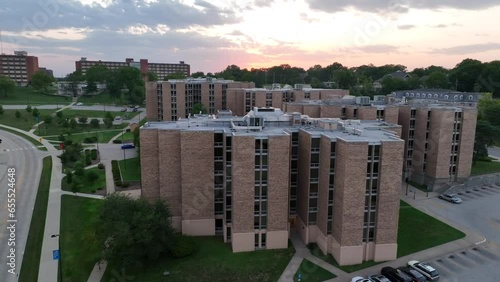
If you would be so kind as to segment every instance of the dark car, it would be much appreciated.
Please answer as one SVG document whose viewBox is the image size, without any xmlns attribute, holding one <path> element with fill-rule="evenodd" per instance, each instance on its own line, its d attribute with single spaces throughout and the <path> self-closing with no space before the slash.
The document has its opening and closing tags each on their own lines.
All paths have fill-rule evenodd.
<svg viewBox="0 0 500 282">
<path fill-rule="evenodd" d="M 132 149 L 136 147 L 132 144 L 125 144 L 121 146 L 121 149 Z"/>
<path fill-rule="evenodd" d="M 385 267 L 381 269 L 381 274 L 388 278 L 391 282 L 413 282 L 413 280 L 410 276 L 403 272 L 399 270 L 392 267 Z"/>
<path fill-rule="evenodd" d="M 132 112 L 137 112 L 138 110 L 138 108 L 134 108 L 133 107 Z"/>
<path fill-rule="evenodd" d="M 408 267 L 399 267 L 398 269 L 403 272 L 407 274 L 412 277 L 414 281 L 419 282 L 424 282 L 428 279 L 425 279 L 427 278 L 417 271 Z"/>
</svg>

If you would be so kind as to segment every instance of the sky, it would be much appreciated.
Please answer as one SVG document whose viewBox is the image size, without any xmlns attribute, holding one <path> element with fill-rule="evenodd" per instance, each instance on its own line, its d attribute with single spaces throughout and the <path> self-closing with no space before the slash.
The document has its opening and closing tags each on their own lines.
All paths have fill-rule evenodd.
<svg viewBox="0 0 500 282">
<path fill-rule="evenodd" d="M 11 54 L 15 50 L 23 50 L 39 58 L 39 66 L 53 69 L 56 76 L 63 76 L 75 70 L 75 61 L 83 57 L 93 60 L 122 61 L 126 58 L 143 59 L 158 63 L 177 63 L 182 60 L 191 65 L 191 71 L 218 72 L 233 64 L 243 68 L 257 68 L 285 64 L 306 68 L 319 64 L 324 67 L 335 62 L 351 67 L 367 64 L 403 64 L 410 69 L 438 65 L 452 68 L 466 57 L 485 61 L 500 59 L 500 29 L 498 23 L 500 0 L 333 0 L 85 0 L 0 0 L 0 26 L 3 42 L 2 47 L 3 53 Z"/>
</svg>

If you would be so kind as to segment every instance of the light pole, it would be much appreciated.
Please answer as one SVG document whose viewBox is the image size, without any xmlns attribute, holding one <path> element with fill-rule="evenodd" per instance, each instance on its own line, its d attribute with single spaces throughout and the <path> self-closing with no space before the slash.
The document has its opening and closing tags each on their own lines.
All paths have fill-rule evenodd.
<svg viewBox="0 0 500 282">
<path fill-rule="evenodd" d="M 55 234 L 51 235 L 51 238 L 54 238 L 59 237 L 58 240 L 59 257 L 58 261 L 59 261 L 58 269 L 59 267 L 59 278 L 58 280 L 62 282 L 63 281 L 62 270 L 62 254 L 60 245 L 60 235 L 58 234 Z"/>
</svg>

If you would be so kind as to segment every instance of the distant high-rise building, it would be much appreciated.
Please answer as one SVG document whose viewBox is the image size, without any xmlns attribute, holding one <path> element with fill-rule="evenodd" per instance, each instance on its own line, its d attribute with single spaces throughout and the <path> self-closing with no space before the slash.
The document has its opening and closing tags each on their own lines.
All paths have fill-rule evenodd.
<svg viewBox="0 0 500 282">
<path fill-rule="evenodd" d="M 38 57 L 34 56 L 28 56 L 28 53 L 25 51 L 15 51 L 14 55 L 0 54 L 0 75 L 4 75 L 10 78 L 16 82 L 18 86 L 26 86 L 30 84 L 32 79 L 33 74 L 39 70 L 38 61 Z"/>
<path fill-rule="evenodd" d="M 141 73 L 145 76 L 149 72 L 155 73 L 159 79 L 163 79 L 167 75 L 179 73 L 183 74 L 186 76 L 190 76 L 190 65 L 185 63 L 183 60 L 178 63 L 151 63 L 146 59 L 141 59 L 138 63 L 132 58 L 127 58 L 125 62 L 107 61 L 100 61 L 102 60 L 94 61 L 88 60 L 84 56 L 80 60 L 75 62 L 76 70 L 80 70 L 84 75 L 87 70 L 93 66 L 97 65 L 101 65 L 105 66 L 109 69 L 115 70 L 124 67 L 135 67 L 141 70 Z"/>
</svg>

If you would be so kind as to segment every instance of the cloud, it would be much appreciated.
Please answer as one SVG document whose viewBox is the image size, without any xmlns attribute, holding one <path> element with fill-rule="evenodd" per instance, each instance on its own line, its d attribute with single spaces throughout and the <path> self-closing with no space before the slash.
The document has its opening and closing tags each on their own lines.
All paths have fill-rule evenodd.
<svg viewBox="0 0 500 282">
<path fill-rule="evenodd" d="M 406 0 L 341 0 L 337 1 L 325 0 L 306 0 L 306 1 L 312 9 L 327 12 L 340 12 L 352 8 L 361 11 L 383 13 L 387 12 L 400 13 L 406 13 L 410 8 L 421 9 L 430 9 L 451 8 L 473 10 L 479 10 L 499 5 L 498 0 L 481 0 L 477 1 L 463 0 L 445 0 L 441 1 L 429 0 L 416 0 L 412 1 Z"/>
<path fill-rule="evenodd" d="M 445 28 L 449 26 L 445 24 L 439 24 L 437 25 L 432 26 L 430 27 L 437 28 Z"/>
<path fill-rule="evenodd" d="M 272 0 L 255 0 L 253 4 L 258 7 L 270 7 L 274 1 Z"/>
<path fill-rule="evenodd" d="M 98 4 L 85 5 L 75 0 L 49 0 L 34 2 L 30 0 L 17 0 L 9 2 L 8 7 L 0 7 L 0 17 L 2 21 L 2 29 L 10 31 L 27 31 L 66 28 L 70 27 L 77 28 L 103 29 L 116 30 L 124 28 L 130 25 L 139 24 L 151 27 L 159 25 L 165 25 L 175 29 L 180 28 L 185 28 L 196 25 L 207 26 L 221 25 L 239 22 L 238 18 L 232 10 L 215 6 L 206 1 L 196 0 L 193 6 L 176 1 L 159 1 L 153 2 L 148 0 L 120 1 L 113 1 L 104 7 Z"/>
<path fill-rule="evenodd" d="M 401 25 L 397 27 L 399 28 L 397 29 L 404 30 L 409 30 L 417 27 L 414 25 Z"/>
<path fill-rule="evenodd" d="M 380 44 L 378 45 L 371 45 L 361 46 L 354 49 L 356 49 L 365 53 L 375 53 L 379 54 L 382 53 L 394 53 L 399 51 L 399 47 L 390 45 Z"/>
<path fill-rule="evenodd" d="M 319 22 L 320 20 L 316 18 L 310 17 L 307 13 L 303 12 L 304 13 L 300 13 L 300 19 L 306 22 L 311 23 L 315 22 Z"/>
<path fill-rule="evenodd" d="M 484 52 L 491 51 L 500 50 L 500 43 L 484 43 L 482 44 L 477 44 L 463 45 L 446 48 L 432 49 L 431 53 L 441 54 L 456 55 L 465 55 Z"/>
</svg>

